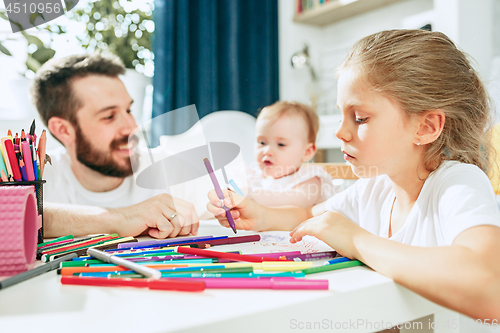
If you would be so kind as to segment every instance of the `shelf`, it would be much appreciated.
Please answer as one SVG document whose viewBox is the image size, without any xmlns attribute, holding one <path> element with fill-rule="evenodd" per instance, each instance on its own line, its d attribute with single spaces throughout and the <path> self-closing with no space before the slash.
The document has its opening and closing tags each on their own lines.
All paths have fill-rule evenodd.
<svg viewBox="0 0 500 333">
<path fill-rule="evenodd" d="M 295 15 L 294 22 L 319 26 L 323 26 L 363 13 L 394 3 L 402 1 L 403 0 L 331 0 L 317 7 Z"/>
</svg>

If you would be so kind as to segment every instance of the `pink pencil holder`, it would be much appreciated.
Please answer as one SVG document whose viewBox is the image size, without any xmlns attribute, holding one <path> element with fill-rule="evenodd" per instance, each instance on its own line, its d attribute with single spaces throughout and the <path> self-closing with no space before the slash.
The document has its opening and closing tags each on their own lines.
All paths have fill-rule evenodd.
<svg viewBox="0 0 500 333">
<path fill-rule="evenodd" d="M 0 276 L 8 276 L 18 274 L 32 268 L 35 260 L 37 244 L 37 235 L 42 223 L 42 216 L 38 214 L 35 184 L 27 186 L 0 186 Z"/>
</svg>

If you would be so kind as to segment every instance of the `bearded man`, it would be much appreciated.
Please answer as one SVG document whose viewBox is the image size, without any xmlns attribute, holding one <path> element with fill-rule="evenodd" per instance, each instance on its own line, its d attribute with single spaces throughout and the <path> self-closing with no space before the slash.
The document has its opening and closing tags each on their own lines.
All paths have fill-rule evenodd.
<svg viewBox="0 0 500 333">
<path fill-rule="evenodd" d="M 76 55 L 58 59 L 53 59 L 42 66 L 37 73 L 32 88 L 32 98 L 43 121 L 51 133 L 64 147 L 50 153 L 52 165 L 46 165 L 43 178 L 47 181 L 44 187 L 44 237 L 54 237 L 71 234 L 75 236 L 102 233 L 117 233 L 121 236 L 134 236 L 146 233 L 155 238 L 174 237 L 178 235 L 197 234 L 199 219 L 192 203 L 175 199 L 164 191 L 145 189 L 136 185 L 133 176 L 133 164 L 138 162 L 137 138 L 132 133 L 137 126 L 130 109 L 133 102 L 119 76 L 126 71 L 118 57 L 96 53 L 91 55 Z"/>
</svg>

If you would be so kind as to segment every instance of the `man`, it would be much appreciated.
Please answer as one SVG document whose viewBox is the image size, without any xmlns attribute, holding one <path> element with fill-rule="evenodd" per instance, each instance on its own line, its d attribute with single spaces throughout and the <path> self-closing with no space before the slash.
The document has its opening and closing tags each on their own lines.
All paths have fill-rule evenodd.
<svg viewBox="0 0 500 333">
<path fill-rule="evenodd" d="M 43 121 L 53 135 L 65 148 L 51 153 L 52 165 L 45 166 L 44 177 L 47 181 L 44 187 L 44 211 L 45 237 L 53 237 L 70 234 L 79 235 L 102 233 L 117 233 L 121 236 L 135 236 L 146 232 L 151 236 L 157 238 L 174 237 L 178 235 L 197 234 L 199 219 L 192 203 L 176 199 L 169 195 L 160 191 L 140 188 L 134 183 L 132 165 L 139 158 L 136 149 L 137 141 L 128 139 L 137 126 L 130 110 L 132 100 L 118 76 L 126 70 L 117 57 L 94 54 L 68 57 L 47 62 L 37 73 L 32 89 L 33 100 Z"/>
</svg>

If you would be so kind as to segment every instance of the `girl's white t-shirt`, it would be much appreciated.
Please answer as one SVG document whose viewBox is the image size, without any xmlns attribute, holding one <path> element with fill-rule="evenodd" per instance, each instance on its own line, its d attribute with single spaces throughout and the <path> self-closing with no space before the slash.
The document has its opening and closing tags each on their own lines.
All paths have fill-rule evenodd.
<svg viewBox="0 0 500 333">
<path fill-rule="evenodd" d="M 445 161 L 438 169 L 429 175 L 419 195 L 402 228 L 389 239 L 415 246 L 442 246 L 451 245 L 456 237 L 465 230 L 478 225 L 491 225 L 500 226 L 500 212 L 495 200 L 495 196 L 491 183 L 483 171 L 476 166 L 455 161 Z M 326 201 L 326 210 L 331 211 L 337 211 L 373 234 L 387 238 L 389 229 L 390 213 L 395 196 L 389 177 L 385 174 L 377 177 L 359 180 L 349 188 Z"/>
<path fill-rule="evenodd" d="M 414 246 L 444 246 L 451 245 L 456 237 L 462 232 L 470 228 L 481 225 L 491 225 L 500 226 L 500 212 L 495 197 L 492 185 L 483 171 L 476 166 L 455 161 L 445 161 L 438 169 L 429 175 L 419 195 L 402 228 L 389 239 Z M 329 199 L 326 203 L 326 210 L 331 211 L 337 211 L 373 234 L 383 237 L 388 238 L 390 213 L 395 196 L 389 176 L 383 175 L 377 177 L 359 180 L 352 186 Z M 500 333 L 500 327 L 494 328 L 478 324 L 472 319 L 463 315 L 458 315 L 459 333 Z"/>
</svg>

